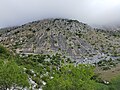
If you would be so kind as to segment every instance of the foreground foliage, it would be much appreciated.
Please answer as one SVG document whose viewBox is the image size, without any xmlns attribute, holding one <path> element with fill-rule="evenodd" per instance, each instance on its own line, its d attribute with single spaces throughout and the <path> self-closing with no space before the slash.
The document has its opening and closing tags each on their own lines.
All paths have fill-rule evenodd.
<svg viewBox="0 0 120 90">
<path fill-rule="evenodd" d="M 22 88 L 30 86 L 29 85 L 27 75 L 28 74 L 25 74 L 22 68 L 17 65 L 14 61 L 4 61 L 0 59 L 0 89 L 2 90 L 6 90 L 11 88 L 12 86 L 15 90 L 15 88 L 20 87 Z"/>
<path fill-rule="evenodd" d="M 77 65 L 73 62 L 71 62 L 69 58 L 63 57 L 59 54 L 51 55 L 29 55 L 21 56 L 17 55 L 15 56 L 8 51 L 7 49 L 2 46 L 0 46 L 0 89 L 2 90 L 11 89 L 18 89 L 27 88 L 28 90 L 32 89 L 32 90 L 41 88 L 44 90 L 119 90 L 120 86 L 120 77 L 115 78 L 109 83 L 111 84 L 106 84 L 102 82 L 99 81 L 97 77 L 95 79 L 94 68 L 92 65 L 83 64 L 79 64 Z M 34 84 L 30 82 L 30 78 L 35 84 L 35 86 L 33 89 Z"/>
<path fill-rule="evenodd" d="M 93 71 L 93 67 L 90 65 L 79 65 L 75 66 L 72 64 L 68 65 L 66 65 L 60 68 L 60 70 L 54 74 L 53 75 L 53 79 L 50 79 L 48 80 L 46 86 L 42 89 L 45 90 L 58 90 L 56 89 L 61 90 L 93 90 L 95 89 L 95 85 L 94 85 L 95 83 L 92 79 L 91 81 L 91 77 L 94 75 Z"/>
<path fill-rule="evenodd" d="M 1 45 L 0 46 L 0 58 L 3 59 L 11 59 L 13 56 L 10 51 Z"/>
</svg>

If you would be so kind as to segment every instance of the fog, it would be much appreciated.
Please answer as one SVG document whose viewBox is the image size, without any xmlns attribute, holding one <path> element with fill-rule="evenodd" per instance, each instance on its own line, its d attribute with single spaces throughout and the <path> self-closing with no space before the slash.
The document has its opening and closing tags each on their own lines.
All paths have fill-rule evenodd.
<svg viewBox="0 0 120 90">
<path fill-rule="evenodd" d="M 120 19 L 120 0 L 0 0 L 0 27 L 6 27 L 18 25 L 21 25 L 25 23 L 37 20 L 39 20 L 47 18 L 66 18 L 79 20 L 81 22 L 87 23 L 91 25 L 101 25 L 115 23 L 119 23 Z"/>
</svg>

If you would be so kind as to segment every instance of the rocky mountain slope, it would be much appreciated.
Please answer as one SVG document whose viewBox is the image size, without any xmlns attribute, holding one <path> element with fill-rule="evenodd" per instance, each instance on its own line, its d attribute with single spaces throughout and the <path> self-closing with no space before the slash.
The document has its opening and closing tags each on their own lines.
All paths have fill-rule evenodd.
<svg viewBox="0 0 120 90">
<path fill-rule="evenodd" d="M 49 54 L 60 53 L 68 58 L 72 58 L 71 59 L 76 61 L 79 63 L 95 63 L 101 60 L 109 60 L 110 58 L 114 60 L 120 57 L 120 32 L 118 31 L 110 31 L 99 29 L 95 29 L 86 24 L 80 22 L 76 20 L 62 19 L 43 19 L 45 20 L 36 21 L 25 24 L 21 26 L 14 27 L 1 29 L 0 32 L 0 43 L 4 45 L 9 48 L 13 51 L 20 54 Z"/>
</svg>

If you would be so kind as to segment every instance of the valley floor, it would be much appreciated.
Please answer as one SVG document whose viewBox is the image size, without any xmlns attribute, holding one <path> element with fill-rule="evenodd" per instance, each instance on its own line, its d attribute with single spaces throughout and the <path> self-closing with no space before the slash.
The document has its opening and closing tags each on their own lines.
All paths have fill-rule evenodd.
<svg viewBox="0 0 120 90">
<path fill-rule="evenodd" d="M 100 67 L 96 66 L 95 71 L 96 74 L 99 74 L 99 78 L 101 78 L 103 80 L 109 81 L 115 77 L 120 75 L 120 63 L 119 63 L 117 64 L 115 65 L 117 66 L 110 68 L 112 69 L 106 70 L 102 70 Z"/>
</svg>

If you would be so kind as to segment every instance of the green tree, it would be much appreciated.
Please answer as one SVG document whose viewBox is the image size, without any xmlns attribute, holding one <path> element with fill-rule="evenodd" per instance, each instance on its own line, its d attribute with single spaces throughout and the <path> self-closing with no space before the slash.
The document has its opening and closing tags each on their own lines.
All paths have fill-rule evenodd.
<svg viewBox="0 0 120 90">
<path fill-rule="evenodd" d="M 4 59 L 2 58 L 6 59 L 10 59 L 14 56 L 11 54 L 11 52 L 1 45 L 0 46 L 0 58 Z"/>
<path fill-rule="evenodd" d="M 43 90 L 95 90 L 95 83 L 96 85 L 95 81 L 91 80 L 91 76 L 92 78 L 94 74 L 93 71 L 93 67 L 90 65 L 83 65 L 81 64 L 77 66 L 72 65 L 74 64 L 68 64 L 70 65 L 66 65 L 62 67 L 58 72 L 57 70 L 55 74 L 53 74 L 53 79 L 51 79 L 47 80 L 47 84 L 43 87 Z"/>
<path fill-rule="evenodd" d="M 27 75 L 25 74 L 22 68 L 17 65 L 14 61 L 6 61 L 0 60 L 0 89 L 3 90 L 7 90 L 7 88 L 10 89 L 12 87 L 16 88 L 18 87 L 25 88 L 23 87 L 28 87 L 29 86 L 28 79 Z"/>
</svg>

